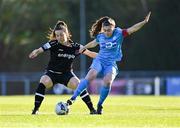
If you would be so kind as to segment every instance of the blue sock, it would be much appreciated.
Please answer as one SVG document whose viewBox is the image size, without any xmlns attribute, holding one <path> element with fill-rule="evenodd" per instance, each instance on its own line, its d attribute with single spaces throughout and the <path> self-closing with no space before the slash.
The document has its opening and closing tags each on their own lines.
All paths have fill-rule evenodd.
<svg viewBox="0 0 180 128">
<path fill-rule="evenodd" d="M 108 86 L 102 86 L 100 92 L 100 98 L 98 104 L 98 106 L 102 106 L 103 103 L 108 95 L 110 91 L 110 87 Z"/>
<path fill-rule="evenodd" d="M 81 80 L 78 86 L 74 92 L 73 97 L 72 95 L 71 100 L 75 100 L 77 97 L 78 96 L 79 96 L 82 91 L 86 88 L 87 88 L 88 84 L 89 86 L 89 81 L 85 79 L 83 80 Z"/>
</svg>

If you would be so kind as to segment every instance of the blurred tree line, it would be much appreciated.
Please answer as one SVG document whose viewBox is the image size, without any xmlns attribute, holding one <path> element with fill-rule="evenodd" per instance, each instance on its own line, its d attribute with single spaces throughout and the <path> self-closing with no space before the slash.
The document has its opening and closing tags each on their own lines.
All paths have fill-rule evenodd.
<svg viewBox="0 0 180 128">
<path fill-rule="evenodd" d="M 143 19 L 150 9 L 152 12 L 152 16 L 149 23 L 136 33 L 126 38 L 123 43 L 123 52 L 124 56 L 122 61 L 118 64 L 121 70 L 180 70 L 180 37 L 178 31 L 180 27 L 179 21 L 180 21 L 180 0 L 112 0 L 85 0 L 86 12 L 86 36 L 87 42 L 91 40 L 88 32 L 93 22 L 99 18 L 99 17 L 107 15 L 115 19 L 117 25 L 122 28 L 127 28 Z M 42 71 L 47 65 L 49 58 L 48 53 L 40 55 L 35 59 L 31 61 L 28 57 L 28 54 L 34 49 L 39 47 L 49 39 L 46 38 L 49 28 L 53 28 L 57 20 L 64 20 L 68 25 L 73 36 L 72 39 L 76 42 L 82 43 L 80 40 L 80 18 L 79 14 L 80 0 L 8 0 L 0 0 L 0 72 L 21 71 L 19 72 L 30 71 Z M 80 65 L 78 58 L 74 67 L 77 72 Z M 87 67 L 89 66 L 92 60 L 88 58 L 87 61 Z M 93 51 L 98 51 L 98 48 L 94 48 Z"/>
</svg>

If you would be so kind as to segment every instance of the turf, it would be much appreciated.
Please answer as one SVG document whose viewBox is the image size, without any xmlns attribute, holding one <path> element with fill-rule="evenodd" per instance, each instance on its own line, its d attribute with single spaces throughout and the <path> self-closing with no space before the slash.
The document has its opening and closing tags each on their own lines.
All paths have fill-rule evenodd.
<svg viewBox="0 0 180 128">
<path fill-rule="evenodd" d="M 57 116 L 54 112 L 54 108 L 55 104 L 59 101 L 65 101 L 71 96 L 53 95 L 54 96 L 48 95 L 42 105 L 40 111 L 39 115 L 36 116 L 30 115 L 33 104 L 34 96 L 0 96 L 0 128 L 4 128 L 8 127 L 13 128 L 63 128 L 68 127 L 73 128 L 77 128 L 81 127 L 86 128 L 117 128 L 121 127 L 128 128 L 132 127 L 133 128 L 137 127 L 152 128 L 180 127 L 180 97 L 172 97 L 162 96 L 158 97 L 152 96 L 109 96 L 106 101 L 104 105 L 104 111 L 103 115 L 89 115 L 89 112 L 84 104 L 80 98 L 72 105 L 69 115 L 61 116 Z M 92 101 L 96 104 L 98 100 L 98 96 L 92 96 Z"/>
</svg>

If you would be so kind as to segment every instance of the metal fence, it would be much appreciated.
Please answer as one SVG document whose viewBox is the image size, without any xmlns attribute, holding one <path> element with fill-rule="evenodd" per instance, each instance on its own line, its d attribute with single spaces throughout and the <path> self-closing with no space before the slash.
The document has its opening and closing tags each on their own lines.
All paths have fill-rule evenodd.
<svg viewBox="0 0 180 128">
<path fill-rule="evenodd" d="M 117 77 L 113 83 L 112 88 L 112 94 L 132 95 L 136 94 L 145 95 L 162 95 L 171 94 L 179 95 L 180 93 L 180 72 L 162 72 L 142 71 L 131 71 L 127 72 L 121 72 Z M 7 73 L 3 72 L 5 73 L 0 73 L 0 95 L 15 95 L 22 94 L 26 95 L 33 94 L 41 76 L 44 73 L 40 72 L 35 72 L 29 73 L 22 72 L 24 73 L 15 72 L 11 73 Z M 90 93 L 96 94 L 99 90 L 100 86 L 102 82 L 101 76 L 100 76 L 90 84 L 89 89 Z M 47 92 L 50 93 L 58 93 L 56 94 L 72 93 L 72 91 L 67 89 L 63 86 L 56 85 L 54 89 Z M 74 73 L 78 76 L 80 76 L 79 73 Z"/>
</svg>

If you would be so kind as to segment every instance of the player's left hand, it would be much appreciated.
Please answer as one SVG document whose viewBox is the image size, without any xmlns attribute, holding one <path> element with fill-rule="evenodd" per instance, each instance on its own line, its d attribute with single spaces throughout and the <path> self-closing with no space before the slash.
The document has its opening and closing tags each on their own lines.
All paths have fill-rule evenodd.
<svg viewBox="0 0 180 128">
<path fill-rule="evenodd" d="M 151 12 L 149 12 L 147 16 L 146 16 L 144 20 L 146 24 L 148 22 L 151 14 Z"/>
</svg>

